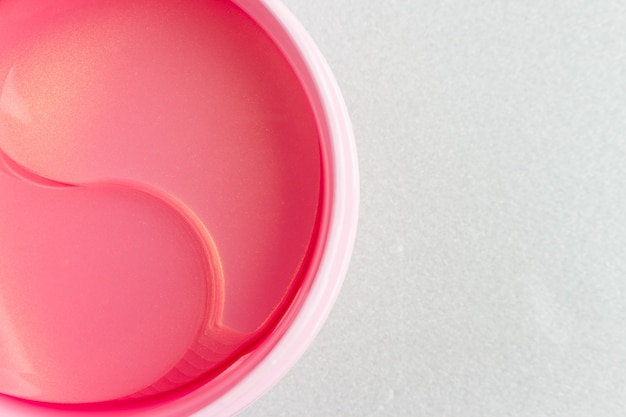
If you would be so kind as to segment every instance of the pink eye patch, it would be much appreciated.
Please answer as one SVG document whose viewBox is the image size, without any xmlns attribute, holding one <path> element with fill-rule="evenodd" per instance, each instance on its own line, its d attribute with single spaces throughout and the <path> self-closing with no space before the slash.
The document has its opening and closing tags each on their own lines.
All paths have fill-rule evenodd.
<svg viewBox="0 0 626 417">
<path fill-rule="evenodd" d="M 41 402 L 77 404 L 151 398 L 202 379 L 209 380 L 262 341 L 280 319 L 302 286 L 302 275 L 318 242 L 323 172 L 318 125 L 302 85 L 285 56 L 256 23 L 232 3 L 224 0 L 148 1 L 0 0 L 0 339 L 0 393 Z"/>
</svg>

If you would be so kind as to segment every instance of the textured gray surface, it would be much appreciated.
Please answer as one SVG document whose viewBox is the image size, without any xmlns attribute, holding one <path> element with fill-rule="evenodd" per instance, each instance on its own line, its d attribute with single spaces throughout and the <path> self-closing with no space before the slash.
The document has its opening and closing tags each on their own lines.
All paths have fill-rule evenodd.
<svg viewBox="0 0 626 417">
<path fill-rule="evenodd" d="M 359 151 L 362 182 L 362 213 L 358 240 L 349 276 L 334 310 L 319 337 L 297 366 L 270 392 L 244 412 L 242 416 L 626 416 L 626 3 L 620 0 L 442 1 L 284 0 L 316 40 L 334 70 L 351 112 Z"/>
</svg>

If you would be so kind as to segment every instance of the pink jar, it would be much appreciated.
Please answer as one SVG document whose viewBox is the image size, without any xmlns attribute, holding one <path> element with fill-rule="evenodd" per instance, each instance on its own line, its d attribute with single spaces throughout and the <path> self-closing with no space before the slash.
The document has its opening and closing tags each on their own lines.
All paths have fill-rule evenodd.
<svg viewBox="0 0 626 417">
<path fill-rule="evenodd" d="M 0 353 L 0 415 L 7 416 L 140 416 L 235 415 L 264 393 L 292 367 L 315 337 L 333 305 L 347 270 L 356 232 L 359 196 L 356 151 L 348 114 L 334 78 L 312 39 L 278 0 L 93 1 L 83 0 L 8 0 L 0 3 L 0 194 L 0 333 L 3 343 Z"/>
</svg>

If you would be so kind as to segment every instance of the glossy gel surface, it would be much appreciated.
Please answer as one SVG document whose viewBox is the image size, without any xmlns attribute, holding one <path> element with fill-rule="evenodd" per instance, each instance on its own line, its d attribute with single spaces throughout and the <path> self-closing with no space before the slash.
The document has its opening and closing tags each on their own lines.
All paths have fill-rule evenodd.
<svg viewBox="0 0 626 417">
<path fill-rule="evenodd" d="M 308 100 L 287 60 L 264 32 L 244 13 L 228 1 L 102 0 L 0 0 L 0 393 L 43 402 L 84 403 L 148 397 L 175 389 L 225 368 L 267 333 L 293 298 L 316 240 L 322 178 L 318 128 Z"/>
</svg>

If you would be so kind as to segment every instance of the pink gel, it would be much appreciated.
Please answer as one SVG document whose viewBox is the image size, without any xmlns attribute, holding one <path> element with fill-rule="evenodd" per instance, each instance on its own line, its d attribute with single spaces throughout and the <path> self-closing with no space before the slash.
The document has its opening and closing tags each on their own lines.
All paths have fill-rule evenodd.
<svg viewBox="0 0 626 417">
<path fill-rule="evenodd" d="M 0 2 L 0 244 L 0 392 L 41 402 L 82 403 L 144 397 L 166 392 L 223 369 L 272 328 L 297 290 L 300 276 L 315 240 L 320 199 L 321 169 L 318 130 L 309 103 L 297 77 L 279 50 L 251 19 L 230 2 L 222 0 L 155 1 L 7 0 Z"/>
</svg>

